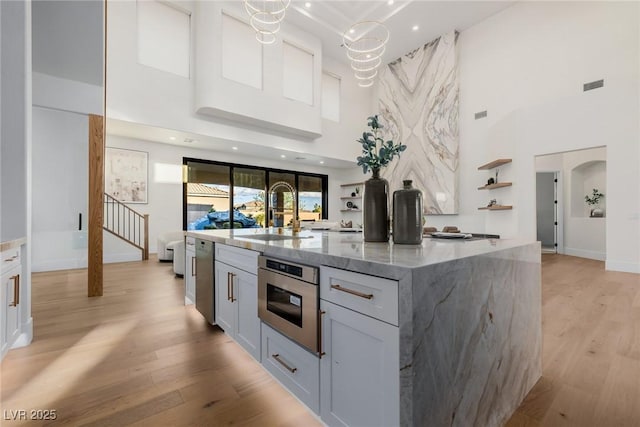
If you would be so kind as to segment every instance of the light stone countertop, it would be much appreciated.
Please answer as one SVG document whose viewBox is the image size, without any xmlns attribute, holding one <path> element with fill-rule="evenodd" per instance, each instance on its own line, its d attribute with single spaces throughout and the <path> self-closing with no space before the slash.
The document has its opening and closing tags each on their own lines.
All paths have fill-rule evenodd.
<svg viewBox="0 0 640 427">
<path fill-rule="evenodd" d="M 421 245 L 403 245 L 390 243 L 380 243 L 364 242 L 362 232 L 310 231 L 302 231 L 298 234 L 302 239 L 266 241 L 251 238 L 252 235 L 269 233 L 268 229 L 235 229 L 233 230 L 197 230 L 187 231 L 185 235 L 243 248 L 258 251 L 268 255 L 310 262 L 316 264 L 326 264 L 339 266 L 338 259 L 347 260 L 351 263 L 362 264 L 381 264 L 377 267 L 383 266 L 407 270 L 485 254 L 493 253 L 533 243 L 531 240 L 519 239 L 487 239 L 477 240 L 424 238 Z M 291 235 L 291 230 L 283 230 L 284 235 Z M 271 234 L 278 234 L 274 229 Z"/>
<path fill-rule="evenodd" d="M 0 252 L 4 252 L 4 251 L 18 247 L 24 244 L 25 244 L 27 239 L 25 237 L 16 239 L 12 240 L 6 241 L 0 243 Z"/>
</svg>

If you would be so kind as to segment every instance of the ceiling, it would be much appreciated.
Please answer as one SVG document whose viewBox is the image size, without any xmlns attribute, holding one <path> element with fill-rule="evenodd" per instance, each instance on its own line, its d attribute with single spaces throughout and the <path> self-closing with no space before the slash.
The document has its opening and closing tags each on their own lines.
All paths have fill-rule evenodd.
<svg viewBox="0 0 640 427">
<path fill-rule="evenodd" d="M 341 46 L 343 33 L 354 23 L 369 20 L 382 22 L 389 29 L 390 37 L 382 63 L 388 63 L 447 32 L 455 30 L 462 31 L 482 21 L 488 17 L 512 5 L 516 1 L 437 1 L 369 0 L 365 1 L 337 0 L 332 1 L 320 0 L 294 0 L 288 9 L 285 21 L 302 28 L 320 38 L 323 44 L 324 54 L 348 64 L 345 51 Z M 417 25 L 418 30 L 411 29 Z"/>
</svg>

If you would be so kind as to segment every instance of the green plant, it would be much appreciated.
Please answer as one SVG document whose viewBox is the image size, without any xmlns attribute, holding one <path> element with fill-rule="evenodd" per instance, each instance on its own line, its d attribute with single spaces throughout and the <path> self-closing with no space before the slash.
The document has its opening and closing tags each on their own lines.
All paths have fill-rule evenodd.
<svg viewBox="0 0 640 427">
<path fill-rule="evenodd" d="M 585 202 L 589 205 L 595 205 L 599 204 L 600 200 L 600 199 L 604 197 L 604 193 L 600 193 L 598 189 L 594 188 L 591 195 L 586 195 L 585 198 Z"/>
<path fill-rule="evenodd" d="M 363 173 L 367 173 L 369 169 L 379 169 L 387 166 L 396 155 L 398 155 L 408 147 L 401 143 L 396 144 L 391 140 L 385 141 L 380 135 L 383 125 L 379 123 L 378 115 L 368 117 L 367 125 L 371 128 L 371 131 L 363 132 L 362 137 L 357 140 L 362 146 L 363 151 L 361 156 L 357 156 L 357 164 L 363 168 Z"/>
</svg>

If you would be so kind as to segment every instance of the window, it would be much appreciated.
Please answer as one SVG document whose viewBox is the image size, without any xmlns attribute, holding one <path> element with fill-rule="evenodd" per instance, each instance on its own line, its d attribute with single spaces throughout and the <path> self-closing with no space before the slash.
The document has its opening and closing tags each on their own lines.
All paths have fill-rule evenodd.
<svg viewBox="0 0 640 427">
<path fill-rule="evenodd" d="M 287 226 L 296 215 L 301 221 L 327 219 L 328 176 L 322 175 L 195 159 L 186 158 L 182 160 L 187 170 L 183 193 L 183 229 L 250 228 L 267 227 L 270 223 L 276 226 Z M 296 211 L 294 211 L 293 196 L 289 188 L 297 189 Z M 266 192 L 272 189 L 271 198 Z"/>
<path fill-rule="evenodd" d="M 223 77 L 257 89 L 262 89 L 263 72 L 262 51 L 262 44 L 257 42 L 255 36 L 255 32 L 249 25 L 223 13 L 222 18 L 222 73 Z"/>
<path fill-rule="evenodd" d="M 314 64 L 314 55 L 285 41 L 283 44 L 283 93 L 284 97 L 302 102 L 309 105 L 314 105 L 313 88 Z"/>
<path fill-rule="evenodd" d="M 322 76 L 322 117 L 326 119 L 338 122 L 340 121 L 340 86 L 341 82 L 340 78 L 328 73 L 324 72 Z"/>
<path fill-rule="evenodd" d="M 156 1 L 137 1 L 137 33 L 138 63 L 189 78 L 190 72 L 190 17 L 189 13 L 167 4 Z"/>
</svg>

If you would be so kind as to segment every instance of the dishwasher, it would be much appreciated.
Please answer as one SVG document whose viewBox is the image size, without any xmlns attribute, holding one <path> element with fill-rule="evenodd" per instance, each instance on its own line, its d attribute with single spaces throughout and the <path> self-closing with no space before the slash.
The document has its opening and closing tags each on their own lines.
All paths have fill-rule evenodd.
<svg viewBox="0 0 640 427">
<path fill-rule="evenodd" d="M 215 324 L 215 317 L 214 266 L 214 243 L 206 240 L 196 239 L 196 268 L 195 272 L 196 278 L 196 283 L 195 304 L 196 308 L 205 318 L 211 325 Z"/>
</svg>

